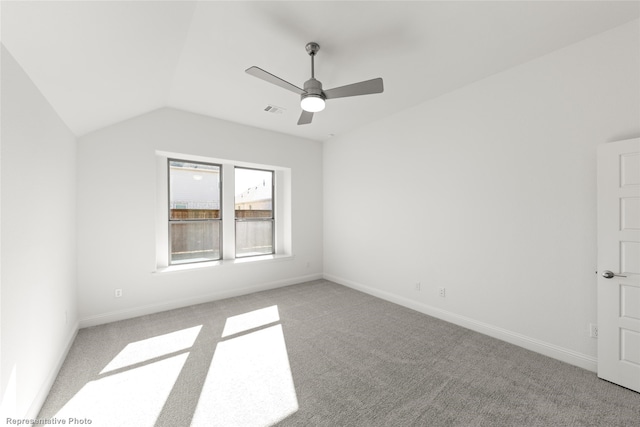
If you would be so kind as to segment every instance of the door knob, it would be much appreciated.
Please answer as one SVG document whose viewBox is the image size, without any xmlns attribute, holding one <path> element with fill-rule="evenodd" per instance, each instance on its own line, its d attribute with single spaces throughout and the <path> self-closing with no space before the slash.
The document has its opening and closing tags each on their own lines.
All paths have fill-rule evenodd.
<svg viewBox="0 0 640 427">
<path fill-rule="evenodd" d="M 614 277 L 626 277 L 628 276 L 613 273 L 613 272 L 608 270 L 604 270 L 601 275 L 605 278 L 610 279 Z"/>
</svg>

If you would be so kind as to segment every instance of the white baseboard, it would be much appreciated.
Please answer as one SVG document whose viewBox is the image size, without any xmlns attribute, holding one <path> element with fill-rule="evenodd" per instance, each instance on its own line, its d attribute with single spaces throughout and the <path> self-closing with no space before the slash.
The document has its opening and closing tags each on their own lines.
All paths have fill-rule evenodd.
<svg viewBox="0 0 640 427">
<path fill-rule="evenodd" d="M 78 333 L 79 327 L 79 322 L 75 322 L 66 339 L 66 344 L 62 353 L 61 353 L 55 366 L 41 386 L 40 389 L 32 402 L 27 413 L 24 417 L 26 419 L 36 419 L 53 385 L 64 362 Z"/>
<path fill-rule="evenodd" d="M 328 274 L 324 274 L 325 279 L 400 305 L 469 329 L 501 340 L 547 356 L 593 372 L 597 372 L 597 359 L 593 357 L 568 349 L 482 322 L 435 307 L 384 291 L 373 288 L 353 281 Z"/>
<path fill-rule="evenodd" d="M 271 282 L 229 290 L 225 290 L 195 297 L 185 298 L 168 302 L 140 306 L 86 317 L 80 320 L 80 328 L 94 326 L 132 318 L 160 312 L 189 306 L 248 294 L 314 280 L 318 280 L 323 278 L 322 273 L 317 273 L 309 275 L 302 276 Z"/>
</svg>

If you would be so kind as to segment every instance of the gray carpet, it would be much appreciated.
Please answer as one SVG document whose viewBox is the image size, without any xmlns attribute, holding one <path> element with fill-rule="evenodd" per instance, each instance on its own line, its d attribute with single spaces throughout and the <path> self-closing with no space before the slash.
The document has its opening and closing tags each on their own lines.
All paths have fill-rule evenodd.
<svg viewBox="0 0 640 427">
<path fill-rule="evenodd" d="M 80 330 L 39 417 L 44 418 L 91 420 L 93 427 L 136 426 L 347 426 L 640 426 L 640 394 L 598 379 L 595 374 L 330 282 L 320 280 Z"/>
</svg>

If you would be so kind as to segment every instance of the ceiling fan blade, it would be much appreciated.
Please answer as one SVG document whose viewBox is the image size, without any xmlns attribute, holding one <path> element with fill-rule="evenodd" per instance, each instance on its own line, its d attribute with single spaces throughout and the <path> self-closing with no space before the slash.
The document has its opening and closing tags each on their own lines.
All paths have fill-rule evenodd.
<svg viewBox="0 0 640 427">
<path fill-rule="evenodd" d="M 331 89 L 323 91 L 326 99 L 333 99 L 337 98 L 355 96 L 379 93 L 383 93 L 383 81 L 381 77 L 373 79 Z"/>
<path fill-rule="evenodd" d="M 299 119 L 297 124 L 299 125 L 310 124 L 312 121 L 313 115 L 314 113 L 303 110 L 302 111 L 302 112 Z"/>
<path fill-rule="evenodd" d="M 249 74 L 266 81 L 291 91 L 299 95 L 306 93 L 304 90 L 256 66 L 253 66 L 244 71 Z"/>
</svg>

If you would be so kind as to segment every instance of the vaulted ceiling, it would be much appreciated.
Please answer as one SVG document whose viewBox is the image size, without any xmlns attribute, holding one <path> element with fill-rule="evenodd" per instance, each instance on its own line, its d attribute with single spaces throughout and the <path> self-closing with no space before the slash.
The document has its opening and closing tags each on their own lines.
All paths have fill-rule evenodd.
<svg viewBox="0 0 640 427">
<path fill-rule="evenodd" d="M 276 2 L 162 1 L 66 1 L 58 2 L 2 1 L 1 40 L 72 131 L 79 136 L 108 125 L 163 107 L 170 107 L 321 141 L 389 115 L 638 18 L 640 7 L 637 1 L 497 1 L 407 1 Z M 256 65 L 300 87 L 310 76 L 310 60 L 304 45 L 313 40 L 322 46 L 316 58 L 315 74 L 327 89 L 382 76 L 386 90 L 381 94 L 330 100 L 325 110 L 315 115 L 313 124 L 298 126 L 299 96 L 244 73 L 246 68 Z M 280 115 L 264 111 L 268 104 L 285 109 Z"/>
</svg>

